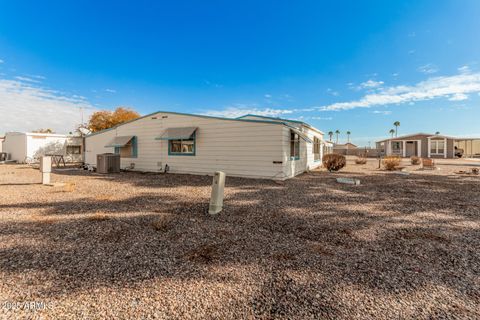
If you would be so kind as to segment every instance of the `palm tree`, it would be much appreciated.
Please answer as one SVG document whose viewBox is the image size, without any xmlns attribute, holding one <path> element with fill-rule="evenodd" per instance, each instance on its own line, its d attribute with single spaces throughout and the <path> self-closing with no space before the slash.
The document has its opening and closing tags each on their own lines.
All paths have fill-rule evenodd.
<svg viewBox="0 0 480 320">
<path fill-rule="evenodd" d="M 330 141 L 332 141 L 332 137 L 334 133 L 331 131 L 329 131 L 328 134 L 330 138 L 329 142 Z"/>
<path fill-rule="evenodd" d="M 335 132 L 336 136 L 336 144 L 338 144 L 338 137 L 340 133 L 341 132 L 337 129 Z"/>
<path fill-rule="evenodd" d="M 435 135 L 439 135 L 440 133 L 438 130 L 435 134 Z"/>
<path fill-rule="evenodd" d="M 392 138 L 393 138 L 393 136 L 395 132 L 395 131 L 396 130 L 392 129 L 388 132 L 390 133 Z"/>
<path fill-rule="evenodd" d="M 395 121 L 393 125 L 395 126 L 395 137 L 398 137 L 398 127 L 400 126 L 400 122 L 399 121 Z"/>
<path fill-rule="evenodd" d="M 347 143 L 349 143 L 350 139 L 349 141 L 351 133 L 352 132 L 348 131 L 346 132 L 347 136 Z"/>
</svg>

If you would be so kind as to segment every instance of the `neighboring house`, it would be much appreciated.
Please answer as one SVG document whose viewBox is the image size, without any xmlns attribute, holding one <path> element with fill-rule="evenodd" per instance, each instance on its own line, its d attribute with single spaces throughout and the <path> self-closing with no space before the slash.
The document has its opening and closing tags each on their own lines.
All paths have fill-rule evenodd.
<svg viewBox="0 0 480 320">
<path fill-rule="evenodd" d="M 425 133 L 418 133 L 414 134 L 391 138 L 376 142 L 377 148 L 381 150 L 382 154 L 389 155 L 397 155 L 403 157 L 407 157 L 416 156 L 426 158 L 455 158 L 455 145 L 458 138 L 441 135 L 437 135 Z"/>
<path fill-rule="evenodd" d="M 3 143 L 3 152 L 8 153 L 8 159 L 16 161 L 20 163 L 24 163 L 44 155 L 59 155 L 68 156 L 65 161 L 70 160 L 75 162 L 79 162 L 83 161 L 82 149 L 83 139 L 82 137 L 77 137 L 60 134 L 21 132 L 9 132 L 5 134 L 5 139 Z"/>
<path fill-rule="evenodd" d="M 321 158 L 331 144 L 325 142 L 321 131 L 303 122 L 283 119 L 249 115 L 234 119 L 172 112 L 156 112 L 102 131 L 88 135 L 85 139 L 85 164 L 95 166 L 97 155 L 104 153 L 118 153 L 121 157 L 121 167 L 140 171 L 163 172 L 167 166 L 170 173 L 211 174 L 218 170 L 223 171 L 229 176 L 234 176 L 283 180 L 317 167 L 321 166 Z"/>
<path fill-rule="evenodd" d="M 357 147 L 355 144 L 348 142 L 349 143 L 341 144 L 334 144 L 333 147 L 333 152 L 338 154 L 347 155 L 356 155 L 357 153 Z"/>
</svg>

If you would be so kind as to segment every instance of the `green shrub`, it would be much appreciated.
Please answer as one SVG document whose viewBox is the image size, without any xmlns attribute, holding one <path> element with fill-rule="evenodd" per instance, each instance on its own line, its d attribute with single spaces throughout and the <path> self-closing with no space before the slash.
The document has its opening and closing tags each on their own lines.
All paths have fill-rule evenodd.
<svg viewBox="0 0 480 320">
<path fill-rule="evenodd" d="M 336 154 L 332 153 L 334 154 L 327 154 L 323 156 L 322 162 L 324 167 L 331 172 L 333 171 L 337 171 L 343 168 L 346 164 L 346 160 L 345 156 L 338 154 Z"/>
<path fill-rule="evenodd" d="M 390 171 L 394 170 L 400 165 L 401 159 L 399 156 L 388 156 L 383 158 L 383 164 L 385 169 Z"/>
</svg>

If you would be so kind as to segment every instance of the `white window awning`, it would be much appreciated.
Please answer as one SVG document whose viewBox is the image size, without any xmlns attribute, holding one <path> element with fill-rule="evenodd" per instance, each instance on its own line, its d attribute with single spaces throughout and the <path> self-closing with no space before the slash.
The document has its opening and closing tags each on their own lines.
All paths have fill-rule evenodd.
<svg viewBox="0 0 480 320">
<path fill-rule="evenodd" d="M 298 136 L 304 140 L 309 143 L 313 143 L 313 142 L 307 135 L 296 129 L 292 128 L 290 128 L 291 130 L 297 134 L 298 134 Z"/>
<path fill-rule="evenodd" d="M 168 128 L 158 137 L 154 139 L 158 140 L 184 140 L 191 139 L 193 135 L 198 128 L 199 127 L 181 127 L 177 128 Z"/>
<path fill-rule="evenodd" d="M 104 146 L 107 147 L 123 147 L 129 143 L 133 138 L 135 136 L 117 136 L 106 145 Z"/>
</svg>

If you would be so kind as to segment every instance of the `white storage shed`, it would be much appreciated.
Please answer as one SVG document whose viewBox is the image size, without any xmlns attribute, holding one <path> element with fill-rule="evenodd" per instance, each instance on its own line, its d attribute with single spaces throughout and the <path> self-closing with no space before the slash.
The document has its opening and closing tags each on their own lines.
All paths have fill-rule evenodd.
<svg viewBox="0 0 480 320">
<path fill-rule="evenodd" d="M 34 161 L 44 155 L 62 155 L 71 161 L 78 162 L 83 162 L 83 157 L 82 153 L 83 138 L 81 137 L 70 136 L 63 134 L 35 133 L 29 132 L 9 132 L 5 134 L 5 139 L 3 143 L 3 152 L 8 153 L 8 159 L 23 163 L 31 161 Z"/>
</svg>

